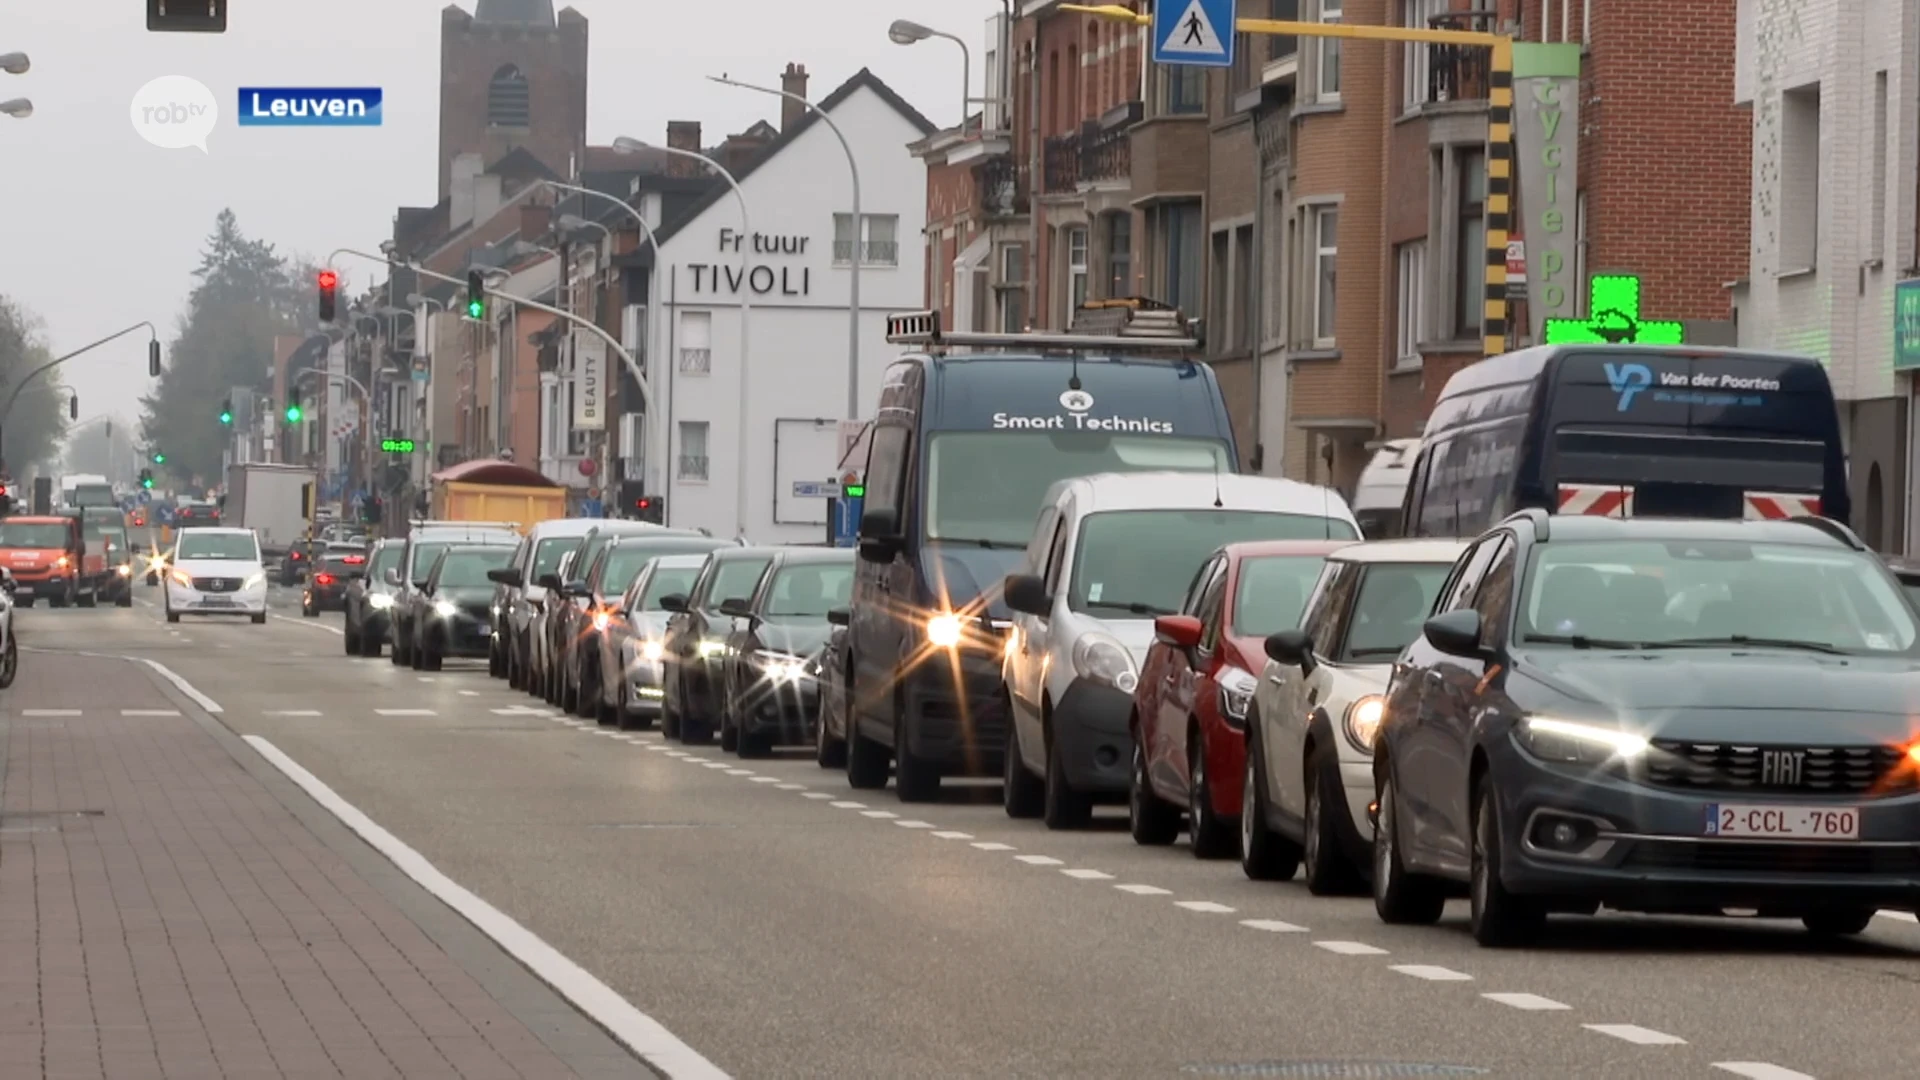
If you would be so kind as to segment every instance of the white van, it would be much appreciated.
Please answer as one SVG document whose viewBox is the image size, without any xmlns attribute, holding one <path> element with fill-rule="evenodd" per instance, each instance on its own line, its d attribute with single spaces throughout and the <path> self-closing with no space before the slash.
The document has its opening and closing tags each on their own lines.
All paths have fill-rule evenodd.
<svg viewBox="0 0 1920 1080">
<path fill-rule="evenodd" d="M 1352 507 L 1364 535 L 1369 540 L 1396 538 L 1403 535 L 1402 510 L 1412 466 L 1418 455 L 1421 439 L 1390 439 L 1377 450 L 1362 473 L 1355 491 Z"/>
<path fill-rule="evenodd" d="M 1176 613 L 1197 571 L 1213 551 L 1229 543 L 1258 540 L 1359 539 L 1359 525 L 1344 499 L 1330 489 L 1277 478 L 1185 472 L 1092 475 L 1058 482 L 1046 494 L 1021 571 L 1005 579 L 1004 597 L 1014 616 L 1002 667 L 1012 712 L 1005 758 L 1005 807 L 1010 817 L 1043 817 L 1051 829 L 1084 825 L 1096 798 L 1120 797 L 1128 790 L 1131 738 L 1128 721 L 1140 664 L 1154 636 L 1154 616 Z"/>
</svg>

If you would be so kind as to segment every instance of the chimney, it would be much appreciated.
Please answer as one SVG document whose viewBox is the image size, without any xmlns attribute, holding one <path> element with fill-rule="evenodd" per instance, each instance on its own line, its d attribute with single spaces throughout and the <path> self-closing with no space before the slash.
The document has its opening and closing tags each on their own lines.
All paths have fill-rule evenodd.
<svg viewBox="0 0 1920 1080">
<path fill-rule="evenodd" d="M 807 94 L 808 77 L 805 66 L 789 63 L 782 76 L 781 87 L 786 93 L 795 95 L 804 100 Z M 789 130 L 809 109 L 799 101 L 783 97 L 781 128 L 783 132 Z"/>
<path fill-rule="evenodd" d="M 667 148 L 703 153 L 701 126 L 699 121 L 668 121 L 666 142 Z M 677 177 L 699 176 L 703 170 L 699 163 L 676 155 L 669 158 L 667 165 L 667 175 Z"/>
</svg>

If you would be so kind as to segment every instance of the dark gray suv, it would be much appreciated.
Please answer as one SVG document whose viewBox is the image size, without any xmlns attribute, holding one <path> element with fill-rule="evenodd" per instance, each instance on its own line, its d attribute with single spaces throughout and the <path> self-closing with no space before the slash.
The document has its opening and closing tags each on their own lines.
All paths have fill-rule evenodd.
<svg viewBox="0 0 1920 1080">
<path fill-rule="evenodd" d="M 1436 922 L 1448 897 L 1467 892 L 1475 937 L 1485 946 L 1524 942 L 1553 913 L 1593 914 L 1602 906 L 1645 913 L 1711 915 L 1736 909 L 1800 919 L 1816 934 L 1857 934 L 1880 908 L 1912 910 L 1920 903 L 1920 751 L 1909 715 L 1920 668 L 1920 625 L 1888 569 L 1845 527 L 1820 518 L 1749 522 L 1555 517 L 1534 509 L 1508 518 L 1461 554 L 1422 632 L 1394 667 L 1375 753 L 1374 898 L 1383 921 Z"/>
</svg>

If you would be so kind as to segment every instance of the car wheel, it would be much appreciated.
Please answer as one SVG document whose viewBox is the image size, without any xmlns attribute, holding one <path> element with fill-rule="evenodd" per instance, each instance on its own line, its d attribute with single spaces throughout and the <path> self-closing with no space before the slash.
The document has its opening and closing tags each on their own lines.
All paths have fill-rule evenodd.
<svg viewBox="0 0 1920 1080">
<path fill-rule="evenodd" d="M 1250 710 L 1240 826 L 1241 865 L 1246 878 L 1261 881 L 1290 881 L 1299 870 L 1302 854 L 1299 844 L 1270 828 L 1267 816 L 1268 805 L 1262 752 L 1253 734 L 1257 730 L 1258 716 Z"/>
<path fill-rule="evenodd" d="M 133 604 L 133 600 L 130 583 L 118 590 L 115 599 L 115 606 L 122 608 L 130 608 Z"/>
<path fill-rule="evenodd" d="M 1004 754 L 1003 807 L 1008 817 L 1016 819 L 1031 819 L 1040 817 L 1045 811 L 1046 789 L 1044 780 L 1032 774 L 1023 762 L 1020 751 L 1017 722 L 1013 720 L 1009 709 L 1008 729 Z"/>
<path fill-rule="evenodd" d="M 418 640 L 409 635 L 409 639 L 407 651 L 407 665 L 414 671 L 424 670 L 424 662 L 423 651 L 420 647 Z"/>
<path fill-rule="evenodd" d="M 909 740 L 909 724 L 905 703 L 896 699 L 896 718 L 894 762 L 896 796 L 903 803 L 927 803 L 937 799 L 942 780 L 941 770 L 937 765 L 917 756 L 912 752 Z"/>
<path fill-rule="evenodd" d="M 1871 923 L 1876 913 L 1874 909 L 1866 908 L 1846 909 L 1848 908 L 1815 911 L 1803 916 L 1802 921 L 1807 930 L 1814 935 L 1825 937 L 1851 936 L 1863 932 Z"/>
<path fill-rule="evenodd" d="M 16 635 L 9 631 L 3 653 L 0 653 L 0 689 L 11 687 L 16 677 L 18 668 L 18 648 Z"/>
<path fill-rule="evenodd" d="M 679 714 L 673 703 L 673 695 L 663 686 L 661 717 L 661 732 L 664 739 L 672 741 L 680 738 L 681 727 Z M 671 680 L 670 685 L 678 685 L 678 676 L 669 670 L 662 681 Z"/>
<path fill-rule="evenodd" d="M 1336 761 L 1332 752 L 1318 748 L 1312 755 L 1304 777 L 1306 808 L 1304 827 L 1304 864 L 1306 885 L 1311 893 L 1318 896 L 1348 896 L 1360 892 L 1364 885 L 1361 875 L 1346 857 L 1336 824 L 1338 809 L 1329 810 L 1327 803 L 1329 797 L 1339 797 L 1343 791 Z"/>
<path fill-rule="evenodd" d="M 499 642 L 495 639 L 489 643 L 488 658 L 488 676 L 494 678 L 499 678 L 505 673 L 505 662 Z"/>
<path fill-rule="evenodd" d="M 892 755 L 888 748 L 859 731 L 857 711 L 850 710 L 848 721 L 846 770 L 849 787 L 858 790 L 879 790 L 885 788 L 888 781 Z M 856 693 L 851 686 L 848 693 Z"/>
<path fill-rule="evenodd" d="M 165 613 L 165 618 L 168 623 L 178 623 L 180 620 L 180 614 L 169 609 Z"/>
<path fill-rule="evenodd" d="M 361 649 L 361 656 L 369 658 L 377 658 L 381 655 L 383 648 L 383 640 L 375 634 L 368 631 L 363 627 L 359 637 Z"/>
<path fill-rule="evenodd" d="M 1057 740 L 1049 737 L 1047 741 L 1047 768 L 1043 816 L 1043 822 L 1051 830 L 1066 830 L 1083 828 L 1091 821 L 1092 802 L 1090 797 L 1073 789 L 1067 776 L 1063 752 Z"/>
<path fill-rule="evenodd" d="M 263 612 L 253 613 L 250 617 L 250 621 L 255 625 L 264 625 L 267 621 L 267 613 Z"/>
<path fill-rule="evenodd" d="M 1471 930 L 1477 942 L 1485 947 L 1504 947 L 1524 943 L 1537 935 L 1546 922 L 1546 909 L 1538 901 L 1510 893 L 1502 881 L 1501 870 L 1505 853 L 1494 787 L 1483 778 L 1475 802 L 1470 878 Z"/>
<path fill-rule="evenodd" d="M 343 648 L 346 656 L 359 656 L 361 649 L 361 638 L 356 626 L 350 618 L 344 619 L 343 632 Z"/>
<path fill-rule="evenodd" d="M 98 600 L 98 587 L 94 586 L 83 594 L 77 592 L 74 598 L 78 606 L 84 608 L 93 608 L 97 606 Z"/>
<path fill-rule="evenodd" d="M 418 666 L 420 670 L 434 672 L 442 670 L 444 665 L 444 654 L 435 647 L 430 639 L 419 652 L 419 659 Z"/>
<path fill-rule="evenodd" d="M 844 767 L 847 753 L 847 744 L 844 738 L 834 738 L 830 733 L 827 721 L 826 695 L 822 694 L 820 713 L 816 720 L 816 762 L 822 770 Z"/>
<path fill-rule="evenodd" d="M 1440 882 L 1428 876 L 1412 874 L 1405 869 L 1401 859 L 1395 788 L 1390 772 L 1380 788 L 1374 849 L 1373 898 L 1377 914 L 1382 921 L 1390 924 L 1429 925 L 1438 921 L 1444 912 L 1446 895 Z"/>
<path fill-rule="evenodd" d="M 1235 854 L 1238 841 L 1237 823 L 1230 824 L 1215 812 L 1209 774 L 1206 765 L 1207 758 L 1205 741 L 1196 723 L 1190 730 L 1188 736 L 1189 786 L 1189 831 L 1191 835 L 1191 852 L 1197 858 L 1212 860 L 1229 857 Z"/>
<path fill-rule="evenodd" d="M 1129 783 L 1128 801 L 1130 833 L 1136 843 L 1145 846 L 1163 846 L 1172 844 L 1179 834 L 1181 826 L 1180 814 L 1177 809 L 1160 798 L 1153 792 L 1148 774 L 1147 757 L 1140 737 L 1137 732 L 1133 744 Z"/>
<path fill-rule="evenodd" d="M 391 647 L 390 652 L 391 663 L 396 666 L 404 666 L 409 662 L 402 644 L 407 640 L 397 622 L 391 622 L 389 633 Z"/>
<path fill-rule="evenodd" d="M 714 742 L 716 720 L 712 689 L 704 677 L 694 676 L 685 683 L 687 690 L 682 699 L 683 705 L 689 707 L 684 710 L 681 719 L 681 740 L 688 745 L 708 745 Z"/>
<path fill-rule="evenodd" d="M 738 748 L 739 729 L 735 726 L 731 695 L 722 693 L 719 709 L 719 739 L 721 750 L 727 753 L 734 753 Z"/>
</svg>

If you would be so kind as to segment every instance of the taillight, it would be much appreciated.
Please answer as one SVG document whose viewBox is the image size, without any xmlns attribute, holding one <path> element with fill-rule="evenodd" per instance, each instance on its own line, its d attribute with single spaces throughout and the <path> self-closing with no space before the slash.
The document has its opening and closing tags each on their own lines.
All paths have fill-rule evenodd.
<svg viewBox="0 0 1920 1080">
<path fill-rule="evenodd" d="M 365 560 L 364 556 L 350 555 L 343 558 L 344 563 L 350 565 L 356 565 L 363 564 Z"/>
<path fill-rule="evenodd" d="M 328 573 L 321 573 L 316 575 L 314 579 L 316 585 L 331 585 L 335 580 L 334 576 Z"/>
</svg>

